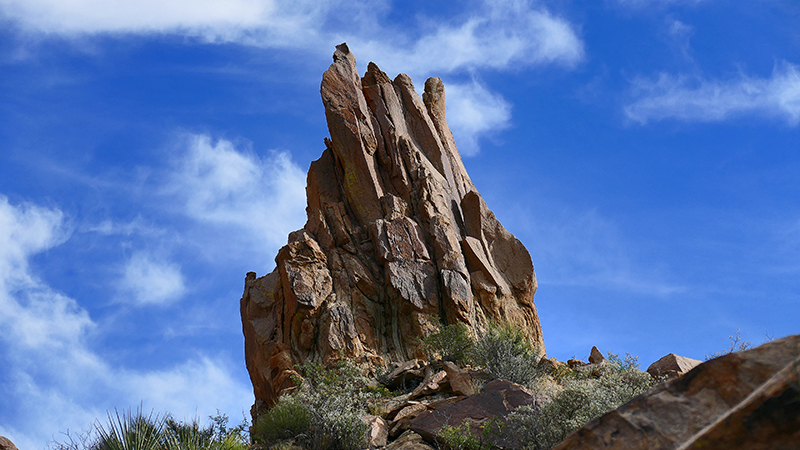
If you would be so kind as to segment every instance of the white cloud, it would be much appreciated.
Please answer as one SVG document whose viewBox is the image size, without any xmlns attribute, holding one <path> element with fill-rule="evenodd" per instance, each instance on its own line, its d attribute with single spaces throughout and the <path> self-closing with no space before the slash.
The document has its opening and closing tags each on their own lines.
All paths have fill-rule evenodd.
<svg viewBox="0 0 800 450">
<path fill-rule="evenodd" d="M 165 235 L 165 230 L 159 228 L 147 223 L 141 216 L 138 216 L 130 222 L 117 222 L 110 220 L 104 220 L 97 224 L 89 224 L 81 227 L 81 231 L 97 233 L 104 236 L 110 236 L 117 235 L 126 236 L 139 235 L 153 237 Z"/>
<path fill-rule="evenodd" d="M 367 40 L 356 40 L 351 47 L 361 55 L 380 62 L 381 67 L 389 71 L 402 71 L 412 75 L 448 73 L 465 70 L 486 69 L 504 69 L 514 66 L 521 67 L 533 65 L 558 64 L 570 67 L 582 60 L 584 54 L 583 43 L 569 22 L 553 15 L 541 7 L 532 7 L 528 2 L 511 0 L 486 2 L 465 20 L 442 23 L 430 32 L 415 39 Z"/>
<path fill-rule="evenodd" d="M 131 297 L 134 303 L 141 305 L 162 305 L 171 303 L 181 298 L 186 290 L 184 283 L 184 279 L 179 266 L 143 252 L 137 252 L 129 259 L 124 268 L 121 286 L 123 292 Z"/>
<path fill-rule="evenodd" d="M 555 65 L 571 68 L 584 59 L 584 45 L 575 28 L 569 21 L 553 14 L 536 1 L 516 0 L 485 0 L 471 4 L 472 8 L 454 16 L 429 22 L 424 19 L 402 26 L 388 26 L 381 22 L 391 7 L 387 0 L 346 1 L 342 0 L 233 0 L 226 2 L 211 0 L 130 0 L 111 2 L 103 0 L 0 0 L 0 7 L 5 15 L 28 29 L 66 36 L 102 34 L 137 34 L 170 33 L 198 38 L 208 42 L 231 42 L 250 46 L 302 50 L 326 57 L 331 53 L 335 44 L 346 41 L 362 61 L 374 60 L 389 73 L 406 72 L 420 83 L 424 77 L 458 73 L 473 73 L 479 70 L 516 70 L 532 66 Z M 490 129 L 484 126 L 467 128 L 464 121 L 462 141 L 470 147 L 466 154 L 477 152 L 476 136 Z M 459 103 L 454 92 L 451 110 L 455 116 L 465 117 L 473 112 L 457 110 Z M 490 93 L 495 110 L 486 114 L 495 114 L 501 98 Z M 469 106 L 471 99 L 465 98 L 460 104 Z"/>
<path fill-rule="evenodd" d="M 447 104 L 448 110 L 447 117 L 448 123 L 452 130 L 459 150 L 464 156 L 471 156 L 479 152 L 479 137 L 486 134 L 508 128 L 511 117 L 511 105 L 500 96 L 491 92 L 475 80 L 467 84 L 454 83 L 446 85 Z"/>
<path fill-rule="evenodd" d="M 1 434 L 10 438 L 21 448 L 44 448 L 50 440 L 62 438 L 59 432 L 83 430 L 111 409 L 133 407 L 143 403 L 145 408 L 172 413 L 178 418 L 205 418 L 219 409 L 229 413 L 237 421 L 239 412 L 253 400 L 249 386 L 239 382 L 227 368 L 231 365 L 222 358 L 212 358 L 201 354 L 167 368 L 149 371 L 132 370 L 113 366 L 103 359 L 90 345 L 98 328 L 86 310 L 73 299 L 51 288 L 33 272 L 29 265 L 30 258 L 64 242 L 63 214 L 59 210 L 30 205 L 12 206 L 6 197 L 0 195 L 0 356 L 0 370 L 3 376 L 3 404 Z"/>
<path fill-rule="evenodd" d="M 166 190 L 181 199 L 184 204 L 184 212 L 193 219 L 214 225 L 233 226 L 248 233 L 248 238 L 272 250 L 284 245 L 289 232 L 301 227 L 305 221 L 305 189 L 306 175 L 291 159 L 290 154 L 283 152 L 274 152 L 267 158 L 261 158 L 245 150 L 238 150 L 231 141 L 221 139 L 215 142 L 208 135 L 192 135 L 186 139 L 182 157 L 177 161 Z"/>
<path fill-rule="evenodd" d="M 770 78 L 757 78 L 741 74 L 737 78 L 723 81 L 683 76 L 660 75 L 657 80 L 635 79 L 632 84 L 633 101 L 625 107 L 624 111 L 628 118 L 641 124 L 670 118 L 687 121 L 713 122 L 722 121 L 734 116 L 753 115 L 784 119 L 790 126 L 796 126 L 800 121 L 800 70 L 797 65 L 785 62 L 776 65 Z"/>
</svg>

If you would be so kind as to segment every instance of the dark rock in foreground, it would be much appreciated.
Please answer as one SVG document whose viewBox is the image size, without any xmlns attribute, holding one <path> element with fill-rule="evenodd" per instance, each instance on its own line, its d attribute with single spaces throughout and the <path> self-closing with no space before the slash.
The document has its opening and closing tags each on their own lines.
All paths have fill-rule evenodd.
<svg viewBox="0 0 800 450">
<path fill-rule="evenodd" d="M 571 435 L 553 450 L 630 449 L 673 450 L 725 450 L 736 449 L 759 450 L 800 450 L 800 334 L 765 344 L 755 349 L 726 355 L 699 365 L 684 375 L 666 382 L 617 409 L 589 423 Z"/>
</svg>

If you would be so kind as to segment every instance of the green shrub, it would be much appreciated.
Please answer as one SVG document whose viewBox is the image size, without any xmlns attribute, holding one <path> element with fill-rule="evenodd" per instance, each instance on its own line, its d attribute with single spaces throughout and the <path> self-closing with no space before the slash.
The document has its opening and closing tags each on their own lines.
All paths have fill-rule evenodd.
<svg viewBox="0 0 800 450">
<path fill-rule="evenodd" d="M 437 439 L 447 450 L 491 450 L 497 448 L 488 441 L 493 436 L 501 436 L 505 425 L 502 421 L 493 418 L 488 420 L 480 426 L 480 432 L 477 437 L 471 432 L 473 424 L 465 419 L 459 426 L 444 425 L 437 433 Z"/>
<path fill-rule="evenodd" d="M 510 324 L 504 324 L 490 323 L 486 331 L 481 334 L 476 341 L 472 355 L 472 359 L 475 364 L 483 367 L 485 371 L 494 377 L 520 384 L 530 386 L 539 375 L 537 365 L 541 357 L 539 350 L 532 346 L 523 330 Z"/>
<path fill-rule="evenodd" d="M 474 341 L 470 335 L 468 327 L 463 323 L 460 322 L 441 327 L 439 331 L 428 336 L 422 340 L 423 346 L 430 356 L 437 357 L 445 361 L 451 361 L 460 364 L 467 361 L 474 346 Z"/>
<path fill-rule="evenodd" d="M 624 362 L 613 354 L 609 354 L 609 362 L 602 369 L 591 374 L 574 371 L 573 375 L 562 379 L 562 388 L 554 397 L 552 401 L 538 407 L 532 406 L 521 407 L 508 416 L 508 429 L 526 449 L 539 450 L 547 450 L 559 443 L 568 435 L 588 422 L 618 407 L 650 389 L 656 382 L 648 373 L 636 370 L 636 358 L 628 356 Z"/>
<path fill-rule="evenodd" d="M 306 406 L 300 403 L 296 396 L 283 396 L 278 401 L 275 406 L 266 413 L 258 417 L 253 430 L 254 440 L 255 442 L 266 445 L 272 445 L 284 440 L 291 439 L 301 436 L 307 435 L 311 427 L 311 415 Z"/>
<path fill-rule="evenodd" d="M 367 380 L 355 366 L 345 361 L 340 361 L 330 368 L 326 368 L 318 364 L 308 363 L 298 368 L 304 377 L 296 380 L 299 387 L 296 393 L 282 397 L 273 409 L 258 418 L 254 432 L 254 441 L 272 444 L 284 439 L 293 439 L 295 443 L 309 449 L 330 450 L 356 450 L 366 447 L 367 424 L 360 418 L 368 409 L 369 402 L 377 396 L 367 390 Z"/>
</svg>

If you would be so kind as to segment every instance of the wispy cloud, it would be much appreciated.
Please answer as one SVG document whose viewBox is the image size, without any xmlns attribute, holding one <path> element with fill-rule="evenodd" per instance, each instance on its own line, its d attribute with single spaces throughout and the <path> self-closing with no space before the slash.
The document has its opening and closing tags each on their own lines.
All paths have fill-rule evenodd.
<svg viewBox="0 0 800 450">
<path fill-rule="evenodd" d="M 184 206 L 183 212 L 194 220 L 211 225 L 234 227 L 240 233 L 244 231 L 246 240 L 258 243 L 266 249 L 275 250 L 284 244 L 288 233 L 301 227 L 305 221 L 305 191 L 306 175 L 291 159 L 290 154 L 283 152 L 272 152 L 268 158 L 258 157 L 245 146 L 238 148 L 230 141 L 221 139 L 214 142 L 209 135 L 192 135 L 187 137 L 181 145 L 181 157 L 177 159 L 164 191 L 178 198 Z"/>
<path fill-rule="evenodd" d="M 505 129 L 510 125 L 511 115 L 511 105 L 498 94 L 493 93 L 478 81 L 474 81 L 464 84 L 453 83 L 446 86 L 448 113 L 448 123 L 457 139 L 457 144 L 461 153 L 466 156 L 471 156 L 479 153 L 479 138 L 485 135 Z"/>
<path fill-rule="evenodd" d="M 643 257 L 635 244 L 621 232 L 615 223 L 594 210 L 584 211 L 563 210 L 545 215 L 521 211 L 507 222 L 516 229 L 523 230 L 529 236 L 532 255 L 535 259 L 537 275 L 540 285 L 571 286 L 591 287 L 650 296 L 665 296 L 686 290 L 685 286 L 669 277 L 668 268 L 659 267 L 657 262 L 648 261 L 646 265 L 641 263 Z"/>
<path fill-rule="evenodd" d="M 201 354 L 179 361 L 172 366 L 153 370 L 132 370 L 112 365 L 91 347 L 99 328 L 77 301 L 53 289 L 28 267 L 30 258 L 61 244 L 65 238 L 62 214 L 59 210 L 31 205 L 11 205 L 6 197 L 0 196 L 0 352 L 4 356 L 0 372 L 3 378 L 4 420 L 0 433 L 10 437 L 21 448 L 43 448 L 60 431 L 84 429 L 109 409 L 143 403 L 146 408 L 171 412 L 179 418 L 207 417 L 219 408 L 237 415 L 240 409 L 250 403 L 251 393 L 249 387 L 238 381 L 228 369 L 230 363 L 226 360 Z"/>
<path fill-rule="evenodd" d="M 356 40 L 354 46 L 367 57 L 381 62 L 382 68 L 391 71 L 401 71 L 411 74 L 449 73 L 466 70 L 487 69 L 506 69 L 512 66 L 523 67 L 534 65 L 557 64 L 570 67 L 581 61 L 584 56 L 583 42 L 578 36 L 574 26 L 564 19 L 553 15 L 541 6 L 533 7 L 528 2 L 516 1 L 495 1 L 484 3 L 467 18 L 460 21 L 444 22 L 431 31 L 414 38 L 383 40 L 366 39 L 362 36 Z"/>
<path fill-rule="evenodd" d="M 800 121 L 800 70 L 797 65 L 786 62 L 777 63 L 770 78 L 751 77 L 742 73 L 736 78 L 725 80 L 710 80 L 704 78 L 661 74 L 655 81 L 641 78 L 633 80 L 631 92 L 632 100 L 624 109 L 626 116 L 631 120 L 640 124 L 667 119 L 674 119 L 686 121 L 716 122 L 737 116 L 749 115 L 783 119 L 789 126 L 796 126 Z"/>
<path fill-rule="evenodd" d="M 150 254 L 143 252 L 137 252 L 129 259 L 125 265 L 121 282 L 122 295 L 131 299 L 133 303 L 140 306 L 151 305 L 164 305 L 172 303 L 180 299 L 186 292 L 183 276 L 179 265 Z"/>
<path fill-rule="evenodd" d="M 222 3 L 211 0 L 188 1 L 128 0 L 122 3 L 92 0 L 0 0 L 3 13 L 26 29 L 45 34 L 64 36 L 176 34 L 214 43 L 234 43 L 250 46 L 298 50 L 327 58 L 335 44 L 346 41 L 363 62 L 373 60 L 389 73 L 406 72 L 421 83 L 425 77 L 452 74 L 468 75 L 483 70 L 518 70 L 530 67 L 553 65 L 570 69 L 584 60 L 584 44 L 575 25 L 551 12 L 540 2 L 521 0 L 487 0 L 465 4 L 465 9 L 459 14 L 433 21 L 410 18 L 402 26 L 388 25 L 383 19 L 393 7 L 389 1 L 379 0 L 348 1 L 340 0 L 234 0 Z M 463 122 L 454 135 L 471 148 L 466 153 L 477 153 L 477 137 L 490 129 L 476 122 Z M 451 95 L 453 116 L 465 117 L 475 111 L 457 111 L 461 104 L 469 108 L 471 97 L 456 102 L 460 93 L 473 94 L 476 89 L 455 89 Z M 497 94 L 491 94 L 494 108 L 499 104 Z"/>
</svg>

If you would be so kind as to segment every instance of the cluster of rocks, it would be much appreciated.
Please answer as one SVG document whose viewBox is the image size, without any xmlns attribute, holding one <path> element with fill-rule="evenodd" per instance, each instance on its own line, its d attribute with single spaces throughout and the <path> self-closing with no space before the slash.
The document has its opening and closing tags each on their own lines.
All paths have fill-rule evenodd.
<svg viewBox="0 0 800 450">
<path fill-rule="evenodd" d="M 499 433 L 482 436 L 482 426 L 490 422 L 504 422 L 507 416 L 519 407 L 529 405 L 540 406 L 552 399 L 546 394 L 532 391 L 521 385 L 505 380 L 495 379 L 481 370 L 460 367 L 449 361 L 428 362 L 424 360 L 415 359 L 397 364 L 391 372 L 379 377 L 382 384 L 389 389 L 405 393 L 382 402 L 378 414 L 365 417 L 369 425 L 370 448 L 384 448 L 388 450 L 421 450 L 439 448 L 441 443 L 438 438 L 440 430 L 446 426 L 457 427 L 467 422 L 471 434 L 496 448 L 518 448 L 513 436 Z M 569 370 L 583 372 L 590 376 L 601 373 L 603 367 L 609 363 L 597 347 L 593 347 L 587 362 L 576 359 L 563 362 L 553 358 L 542 358 L 537 365 L 542 374 L 555 374 L 560 371 Z M 702 362 L 670 354 L 651 365 L 648 371 L 654 378 L 662 379 L 679 377 Z"/>
<path fill-rule="evenodd" d="M 406 390 L 404 394 L 385 400 L 380 406 L 380 415 L 366 417 L 370 427 L 369 436 L 371 448 L 385 448 L 389 450 L 421 450 L 438 448 L 437 437 L 441 428 L 445 426 L 461 426 L 466 420 L 472 433 L 478 433 L 482 425 L 491 420 L 502 420 L 519 406 L 535 404 L 546 400 L 520 385 L 504 380 L 494 379 L 482 371 L 462 368 L 449 361 L 429 363 L 416 359 L 398 365 L 391 373 L 381 378 L 381 382 L 390 389 Z M 493 442 L 494 445 L 508 446 L 502 442 Z"/>
</svg>

